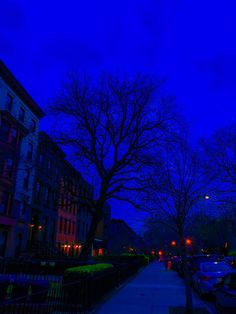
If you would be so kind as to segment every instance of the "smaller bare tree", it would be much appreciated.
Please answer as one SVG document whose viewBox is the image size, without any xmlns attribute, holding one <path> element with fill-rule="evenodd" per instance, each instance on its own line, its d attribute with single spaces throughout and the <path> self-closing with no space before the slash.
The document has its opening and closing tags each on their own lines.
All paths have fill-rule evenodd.
<svg viewBox="0 0 236 314">
<path fill-rule="evenodd" d="M 205 166 L 210 175 L 214 176 L 215 186 L 214 193 L 214 197 L 210 198 L 209 202 L 213 202 L 215 203 L 219 213 L 223 219 L 227 217 L 227 219 L 232 228 L 234 234 L 236 237 L 236 225 L 235 221 L 236 213 L 236 147 L 236 125 L 232 124 L 220 129 L 216 130 L 214 134 L 207 140 L 202 140 L 202 147 L 204 148 L 206 159 Z"/>
<path fill-rule="evenodd" d="M 187 266 L 186 255 L 186 227 L 195 207 L 199 200 L 203 198 L 207 187 L 210 182 L 210 178 L 206 178 L 200 161 L 196 153 L 191 151 L 186 142 L 187 141 L 181 141 L 174 146 L 167 147 L 163 154 L 163 163 L 155 168 L 153 173 L 149 181 L 150 190 L 148 196 L 147 195 L 149 204 L 148 209 L 154 215 L 156 220 L 168 226 L 171 230 L 175 232 L 178 237 L 179 248 L 182 258 L 186 295 L 186 313 L 190 314 L 193 313 L 192 294 L 190 284 L 190 279 Z"/>
</svg>

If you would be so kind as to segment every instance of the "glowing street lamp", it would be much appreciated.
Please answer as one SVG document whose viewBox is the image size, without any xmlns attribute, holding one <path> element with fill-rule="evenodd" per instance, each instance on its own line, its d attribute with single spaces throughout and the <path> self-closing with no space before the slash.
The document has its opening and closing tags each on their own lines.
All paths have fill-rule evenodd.
<svg viewBox="0 0 236 314">
<path fill-rule="evenodd" d="M 186 239 L 186 245 L 189 245 L 187 246 L 191 245 L 191 240 L 190 239 Z"/>
<path fill-rule="evenodd" d="M 176 241 L 172 240 L 174 241 L 171 241 L 171 246 L 176 246 Z"/>
<path fill-rule="evenodd" d="M 205 200 L 209 200 L 210 198 L 210 196 L 209 195 L 205 195 L 204 198 Z"/>
</svg>

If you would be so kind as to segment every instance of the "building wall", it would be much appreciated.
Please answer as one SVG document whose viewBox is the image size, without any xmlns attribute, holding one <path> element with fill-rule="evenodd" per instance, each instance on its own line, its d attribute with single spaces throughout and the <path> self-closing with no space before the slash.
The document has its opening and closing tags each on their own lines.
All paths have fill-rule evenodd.
<svg viewBox="0 0 236 314">
<path fill-rule="evenodd" d="M 143 243 L 142 243 L 140 238 L 128 225 L 125 221 L 116 219 L 112 219 L 111 222 L 108 233 L 107 249 L 109 253 L 113 254 L 128 253 L 138 253 L 142 251 L 142 249 Z"/>
<path fill-rule="evenodd" d="M 17 238 L 15 242 L 12 232 L 13 226 L 15 226 L 17 222 L 16 218 L 13 211 L 13 207 L 14 195 L 16 179 L 16 172 L 18 161 L 20 142 L 21 138 L 25 135 L 25 131 L 17 122 L 8 111 L 4 110 L 0 110 L 0 256 L 3 256 L 17 253 L 17 251 L 12 245 L 12 243 L 16 243 L 20 240 Z"/>
<path fill-rule="evenodd" d="M 56 235 L 58 220 L 58 201 L 60 189 L 60 179 L 65 155 L 52 139 L 44 132 L 40 132 L 37 152 L 33 193 L 33 197 L 31 217 L 31 230 L 30 239 L 32 246 L 35 241 L 42 241 L 46 247 L 56 247 Z"/>
<path fill-rule="evenodd" d="M 23 129 L 29 130 L 28 132 L 22 139 L 20 145 L 15 181 L 14 196 L 14 201 L 12 205 L 12 215 L 16 220 L 15 224 L 12 225 L 9 237 L 11 240 L 11 244 L 6 245 L 8 249 L 6 253 L 7 256 L 13 256 L 19 241 L 21 247 L 18 251 L 25 250 L 29 233 L 30 215 L 33 188 L 34 174 L 34 161 L 36 154 L 37 144 L 38 140 L 39 120 L 43 115 L 40 108 L 35 104 L 28 94 L 20 84 L 4 65 L 0 61 L 0 109 L 7 109 L 10 113 L 12 117 L 16 119 Z M 6 107 L 8 98 L 12 97 L 12 104 L 10 109 Z M 23 101 L 22 99 L 26 99 L 28 101 Z"/>
</svg>

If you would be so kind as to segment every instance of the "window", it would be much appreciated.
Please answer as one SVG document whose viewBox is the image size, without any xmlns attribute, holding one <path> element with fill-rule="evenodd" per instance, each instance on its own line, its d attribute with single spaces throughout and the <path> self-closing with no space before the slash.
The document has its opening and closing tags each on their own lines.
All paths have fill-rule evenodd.
<svg viewBox="0 0 236 314">
<path fill-rule="evenodd" d="M 27 159 L 28 161 L 32 161 L 33 153 L 33 146 L 30 142 L 28 146 Z"/>
<path fill-rule="evenodd" d="M 50 196 L 51 192 L 49 188 L 47 187 L 45 187 L 44 199 L 44 203 L 47 207 L 49 204 L 50 200 Z"/>
<path fill-rule="evenodd" d="M 58 167 L 56 167 L 55 170 L 55 176 L 57 179 L 59 172 L 59 171 Z"/>
<path fill-rule="evenodd" d="M 21 107 L 20 106 L 19 116 L 19 120 L 22 122 L 24 122 L 25 116 L 25 110 Z"/>
<path fill-rule="evenodd" d="M 39 164 L 42 165 L 43 163 L 43 154 L 40 154 L 39 157 Z"/>
<path fill-rule="evenodd" d="M 48 219 L 49 221 L 48 216 L 46 216 L 44 221 L 43 236 L 43 240 L 46 241 L 47 240 L 48 230 Z"/>
<path fill-rule="evenodd" d="M 7 211 L 9 199 L 9 194 L 7 192 L 3 191 L 1 192 L 0 193 L 0 213 L 5 214 Z"/>
<path fill-rule="evenodd" d="M 5 255 L 6 250 L 7 242 L 8 235 L 6 231 L 2 232 L 0 234 L 0 256 L 4 257 Z"/>
<path fill-rule="evenodd" d="M 22 244 L 22 234 L 18 234 L 16 241 L 15 253 L 15 257 L 16 257 L 20 256 L 21 252 Z"/>
<path fill-rule="evenodd" d="M 21 202 L 20 211 L 20 216 L 22 216 L 26 214 L 27 208 L 27 204 L 26 200 L 24 200 Z"/>
<path fill-rule="evenodd" d="M 50 159 L 49 159 L 47 163 L 47 167 L 49 171 L 52 167 L 52 163 Z"/>
<path fill-rule="evenodd" d="M 38 180 L 38 182 L 36 182 L 35 191 L 35 197 L 38 202 L 40 200 L 41 192 L 41 184 Z"/>
<path fill-rule="evenodd" d="M 64 222 L 64 233 L 67 233 L 67 219 L 65 219 Z"/>
<path fill-rule="evenodd" d="M 36 130 L 36 122 L 33 118 L 32 120 L 31 118 L 30 129 L 31 132 L 35 132 Z"/>
<path fill-rule="evenodd" d="M 6 99 L 6 109 L 10 111 L 12 110 L 13 104 L 13 96 L 9 94 L 7 94 Z"/>
<path fill-rule="evenodd" d="M 30 174 L 30 170 L 26 170 L 26 174 L 24 180 L 24 188 L 27 189 L 28 189 L 29 185 Z"/>
<path fill-rule="evenodd" d="M 11 127 L 10 123 L 4 119 L 2 119 L 0 126 L 0 140 L 4 142 L 8 142 L 9 140 L 10 129 Z"/>
<path fill-rule="evenodd" d="M 55 228 L 56 224 L 54 219 L 53 219 L 52 223 L 51 226 L 52 224 L 51 231 L 51 241 L 54 241 L 55 237 Z"/>
<path fill-rule="evenodd" d="M 5 160 L 5 164 L 4 175 L 9 178 L 13 177 L 12 176 L 13 168 L 13 160 L 9 158 Z"/>
<path fill-rule="evenodd" d="M 63 225 L 63 217 L 60 217 L 59 230 L 60 233 L 62 233 Z"/>
<path fill-rule="evenodd" d="M 16 144 L 17 142 L 17 133 L 18 133 L 16 128 L 12 127 L 10 132 L 11 136 L 11 142 L 12 144 Z"/>
</svg>

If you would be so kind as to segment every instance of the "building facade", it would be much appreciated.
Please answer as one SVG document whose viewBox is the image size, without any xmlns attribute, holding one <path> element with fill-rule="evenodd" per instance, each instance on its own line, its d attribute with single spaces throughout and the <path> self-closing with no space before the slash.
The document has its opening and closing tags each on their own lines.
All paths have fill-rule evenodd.
<svg viewBox="0 0 236 314">
<path fill-rule="evenodd" d="M 135 232 L 125 221 L 118 219 L 112 219 L 109 228 L 108 233 L 107 250 L 109 254 L 133 253 L 143 253 L 145 250 L 145 246 L 143 241 L 140 236 L 138 236 Z"/>
<path fill-rule="evenodd" d="M 89 215 L 88 206 L 86 199 L 87 198 L 93 197 L 93 191 L 90 185 L 85 181 L 81 175 L 69 162 L 65 161 L 64 164 L 60 185 L 60 189 L 58 213 L 57 243 L 58 248 L 62 250 L 67 255 L 76 256 L 80 254 L 84 240 L 85 241 L 87 232 L 90 225 L 91 219 Z"/>
<path fill-rule="evenodd" d="M 1 168 L 5 177 L 7 173 L 12 173 L 11 183 L 9 179 L 7 184 L 1 184 L 0 200 L 2 216 L 0 218 L 0 242 L 1 250 L 0 255 L 5 256 L 10 256 L 19 255 L 23 249 L 25 250 L 29 233 L 30 215 L 32 199 L 34 175 L 34 163 L 38 141 L 39 123 L 40 119 L 44 116 L 44 113 L 5 65 L 0 60 L 0 99 L 1 121 L 1 132 L 2 138 L 0 152 L 3 152 L 1 159 L 3 159 Z M 2 156 L 6 154 L 6 158 Z"/>
<path fill-rule="evenodd" d="M 29 239 L 31 250 L 34 248 L 40 248 L 40 244 L 44 251 L 52 252 L 56 246 L 56 237 L 58 221 L 58 213 L 60 189 L 61 175 L 63 168 L 62 168 L 65 161 L 65 154 L 51 138 L 44 132 L 40 132 L 39 137 L 36 160 L 34 184 L 33 189 L 33 194 L 31 214 L 30 231 Z"/>
</svg>

